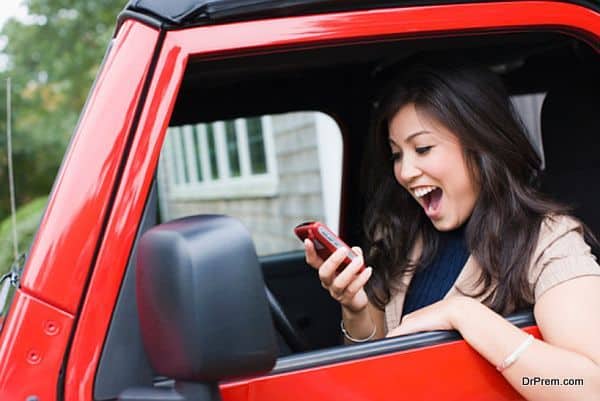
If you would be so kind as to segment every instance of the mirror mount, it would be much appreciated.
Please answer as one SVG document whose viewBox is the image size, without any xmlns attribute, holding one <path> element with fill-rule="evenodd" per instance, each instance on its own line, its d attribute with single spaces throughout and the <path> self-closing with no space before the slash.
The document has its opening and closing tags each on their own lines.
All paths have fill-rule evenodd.
<svg viewBox="0 0 600 401">
<path fill-rule="evenodd" d="M 222 401 L 217 383 L 209 383 L 209 384 L 190 382 L 176 381 L 172 388 L 135 388 L 129 389 L 120 394 L 118 401 L 147 401 L 151 400 L 156 401 Z"/>
</svg>

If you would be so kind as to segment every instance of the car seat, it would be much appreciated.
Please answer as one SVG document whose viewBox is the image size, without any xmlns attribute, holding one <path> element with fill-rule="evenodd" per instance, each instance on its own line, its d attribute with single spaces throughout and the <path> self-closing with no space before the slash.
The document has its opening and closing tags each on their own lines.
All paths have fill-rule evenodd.
<svg viewBox="0 0 600 401">
<path fill-rule="evenodd" d="M 542 190 L 557 200 L 573 207 L 573 214 L 585 223 L 598 238 L 600 234 L 600 87 L 600 74 L 590 69 L 580 69 L 574 72 L 569 72 L 569 78 L 550 88 L 544 100 L 541 115 L 541 126 L 545 160 L 545 170 L 542 176 Z M 598 249 L 594 249 L 594 253 L 598 255 Z"/>
</svg>

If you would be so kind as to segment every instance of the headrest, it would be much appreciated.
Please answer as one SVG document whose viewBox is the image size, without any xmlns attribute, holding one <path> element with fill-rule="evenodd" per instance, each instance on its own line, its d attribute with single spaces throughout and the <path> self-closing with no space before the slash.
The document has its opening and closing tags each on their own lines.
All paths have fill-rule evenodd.
<svg viewBox="0 0 600 401">
<path fill-rule="evenodd" d="M 581 70 L 574 73 L 570 73 L 568 78 L 552 87 L 548 92 L 543 103 L 541 115 L 541 125 L 546 166 L 546 173 L 559 172 L 566 170 L 578 170 L 591 167 L 600 168 L 600 74 Z"/>
</svg>

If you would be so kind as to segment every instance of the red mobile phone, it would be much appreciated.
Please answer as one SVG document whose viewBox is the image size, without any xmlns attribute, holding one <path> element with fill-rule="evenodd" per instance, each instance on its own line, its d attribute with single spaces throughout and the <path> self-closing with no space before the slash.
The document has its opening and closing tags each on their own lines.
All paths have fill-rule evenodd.
<svg viewBox="0 0 600 401">
<path fill-rule="evenodd" d="M 326 259 L 339 248 L 345 247 L 350 250 L 349 254 L 343 261 L 341 265 L 340 270 L 347 266 L 354 258 L 358 257 L 358 255 L 323 223 L 316 221 L 302 223 L 294 228 L 294 232 L 302 242 L 307 238 L 313 242 L 317 254 L 324 260 Z M 364 264 L 361 269 L 364 269 Z"/>
</svg>

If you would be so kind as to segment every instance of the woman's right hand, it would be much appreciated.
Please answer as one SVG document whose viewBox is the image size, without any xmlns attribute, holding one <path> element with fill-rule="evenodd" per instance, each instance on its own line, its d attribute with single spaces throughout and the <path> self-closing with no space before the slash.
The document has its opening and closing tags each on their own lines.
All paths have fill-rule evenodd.
<svg viewBox="0 0 600 401">
<path fill-rule="evenodd" d="M 347 266 L 343 270 L 338 271 L 341 264 L 348 253 L 350 249 L 342 248 L 337 250 L 324 261 L 316 252 L 313 242 L 308 239 L 304 241 L 306 260 L 307 263 L 318 271 L 319 276 L 322 286 L 329 291 L 330 295 L 344 307 L 353 313 L 358 313 L 363 311 L 367 306 L 369 301 L 364 288 L 365 283 L 368 281 L 372 274 L 372 268 L 368 267 L 361 271 L 361 268 L 364 264 L 363 254 L 360 247 L 353 247 L 352 249 L 358 256 Z"/>
</svg>

